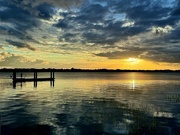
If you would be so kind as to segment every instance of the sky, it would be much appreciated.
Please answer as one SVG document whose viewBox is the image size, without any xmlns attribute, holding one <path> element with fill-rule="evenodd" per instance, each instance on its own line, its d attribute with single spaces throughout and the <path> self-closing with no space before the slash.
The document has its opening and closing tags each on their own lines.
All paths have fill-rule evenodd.
<svg viewBox="0 0 180 135">
<path fill-rule="evenodd" d="M 180 0 L 0 0 L 0 68 L 70 68 L 95 69 L 99 68 L 116 69 L 180 69 Z"/>
</svg>

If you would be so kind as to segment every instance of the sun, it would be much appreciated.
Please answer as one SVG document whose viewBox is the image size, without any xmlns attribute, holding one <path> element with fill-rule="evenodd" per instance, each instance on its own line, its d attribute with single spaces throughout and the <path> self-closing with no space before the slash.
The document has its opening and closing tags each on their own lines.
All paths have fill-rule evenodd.
<svg viewBox="0 0 180 135">
<path fill-rule="evenodd" d="M 136 58 L 129 58 L 125 60 L 127 62 L 134 65 L 134 64 L 138 64 L 141 60 Z"/>
<path fill-rule="evenodd" d="M 125 61 L 132 62 L 138 61 L 137 60 L 137 58 L 129 58 Z"/>
</svg>

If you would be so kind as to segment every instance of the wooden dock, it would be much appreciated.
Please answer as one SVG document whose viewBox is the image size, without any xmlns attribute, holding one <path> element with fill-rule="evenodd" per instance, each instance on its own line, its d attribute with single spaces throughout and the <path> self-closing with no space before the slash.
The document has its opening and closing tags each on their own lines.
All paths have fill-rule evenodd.
<svg viewBox="0 0 180 135">
<path fill-rule="evenodd" d="M 32 78 L 23 78 L 23 76 L 22 72 L 20 77 L 16 77 L 16 71 L 14 71 L 13 74 L 12 78 L 13 84 L 14 89 L 16 87 L 16 83 L 21 82 L 19 83 L 26 82 L 34 82 L 34 87 L 37 87 L 37 82 L 40 81 L 50 81 L 50 85 L 54 87 L 54 81 L 55 79 L 54 72 L 51 71 L 50 73 L 50 77 L 48 78 L 38 78 L 37 73 L 39 72 L 35 71 L 34 72 L 34 77 Z"/>
</svg>

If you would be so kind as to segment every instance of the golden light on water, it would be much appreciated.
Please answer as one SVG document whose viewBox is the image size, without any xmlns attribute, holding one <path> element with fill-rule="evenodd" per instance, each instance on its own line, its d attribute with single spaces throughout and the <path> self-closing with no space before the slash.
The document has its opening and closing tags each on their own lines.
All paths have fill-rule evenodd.
<svg viewBox="0 0 180 135">
<path fill-rule="evenodd" d="M 132 88 L 134 91 L 135 87 L 135 80 L 132 80 Z"/>
</svg>

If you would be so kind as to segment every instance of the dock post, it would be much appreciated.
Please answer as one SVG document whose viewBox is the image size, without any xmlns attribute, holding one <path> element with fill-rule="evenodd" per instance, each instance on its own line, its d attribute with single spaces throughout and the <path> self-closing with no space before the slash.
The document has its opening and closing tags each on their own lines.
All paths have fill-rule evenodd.
<svg viewBox="0 0 180 135">
<path fill-rule="evenodd" d="M 50 73 L 50 86 L 53 86 L 54 88 L 54 72 L 52 70 Z"/>
<path fill-rule="evenodd" d="M 52 72 L 50 72 L 50 77 L 52 80 Z"/>
<path fill-rule="evenodd" d="M 37 87 L 37 81 L 34 81 L 34 87 Z"/>
<path fill-rule="evenodd" d="M 53 73 L 53 80 L 55 78 L 54 74 L 54 70 Z"/>
<path fill-rule="evenodd" d="M 34 81 L 36 77 L 36 75 L 35 70 L 34 72 Z"/>
<path fill-rule="evenodd" d="M 38 72 L 34 71 L 34 87 L 37 87 L 37 73 Z"/>
<path fill-rule="evenodd" d="M 13 81 L 13 89 L 16 89 L 16 83 L 17 82 Z"/>
<path fill-rule="evenodd" d="M 13 79 L 12 77 L 13 81 L 13 87 L 15 90 L 16 86 L 16 71 L 13 71 Z"/>
<path fill-rule="evenodd" d="M 50 73 L 50 85 L 52 88 L 52 70 Z"/>
<path fill-rule="evenodd" d="M 13 71 L 13 81 L 16 80 L 16 71 Z"/>
<path fill-rule="evenodd" d="M 50 80 L 50 86 L 53 87 L 54 87 L 54 80 Z"/>
<path fill-rule="evenodd" d="M 53 80 L 53 88 L 54 86 L 54 78 Z"/>
<path fill-rule="evenodd" d="M 53 86 L 54 88 L 54 83 L 55 79 L 54 81 L 55 77 L 54 70 L 53 72 Z"/>
<path fill-rule="evenodd" d="M 37 80 L 37 73 L 38 72 L 34 71 L 34 80 Z"/>
</svg>

